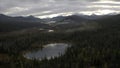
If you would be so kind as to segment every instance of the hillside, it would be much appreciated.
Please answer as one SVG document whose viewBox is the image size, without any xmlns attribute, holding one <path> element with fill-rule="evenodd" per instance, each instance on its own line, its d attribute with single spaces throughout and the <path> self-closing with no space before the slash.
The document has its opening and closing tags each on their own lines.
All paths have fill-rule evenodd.
<svg viewBox="0 0 120 68">
<path fill-rule="evenodd" d="M 41 23 L 43 21 L 41 19 L 33 17 L 34 16 L 22 17 L 12 17 L 1 14 L 0 15 L 0 32 L 7 32 L 19 30 L 31 28 L 37 27 L 35 28 L 39 27 L 40 28 L 44 27 L 48 27 L 48 25 Z"/>
</svg>

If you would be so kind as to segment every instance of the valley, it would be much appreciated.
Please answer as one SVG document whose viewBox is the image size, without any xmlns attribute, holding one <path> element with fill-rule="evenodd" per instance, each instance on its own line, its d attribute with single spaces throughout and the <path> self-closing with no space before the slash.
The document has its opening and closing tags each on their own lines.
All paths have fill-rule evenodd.
<svg viewBox="0 0 120 68">
<path fill-rule="evenodd" d="M 32 22 L 29 20 L 25 21 L 23 16 L 23 21 L 17 19 L 18 21 L 13 20 L 13 18 L 9 17 L 10 21 L 4 20 L 0 21 L 0 58 L 1 56 L 0 63 L 0 68 L 48 68 L 96 68 L 119 68 L 120 66 L 119 64 L 120 62 L 120 15 L 113 15 L 102 18 L 92 19 L 85 18 L 77 15 L 70 15 L 72 16 L 53 18 L 48 20 L 50 22 L 50 21 L 54 21 L 54 23 L 48 23 L 47 20 L 41 20 L 37 19 L 37 22 L 33 20 L 34 18 L 33 16 L 32 18 Z M 44 50 L 45 45 L 50 44 L 52 43 L 64 43 L 71 44 L 71 46 L 67 48 L 66 49 L 65 53 L 59 56 L 60 57 L 56 57 L 49 59 L 48 60 L 45 56 L 41 61 L 35 58 L 31 59 L 28 59 L 23 56 L 23 54 L 33 51 L 41 50 L 43 49 L 42 55 L 47 52 L 45 48 Z M 56 51 L 55 51 L 51 53 L 57 52 L 58 48 Z M 8 15 L 4 17 L 8 18 Z M 49 49 L 48 52 L 51 55 L 49 52 Z M 38 54 L 41 55 L 41 53 Z M 46 22 L 46 23 L 42 23 L 45 22 Z"/>
</svg>

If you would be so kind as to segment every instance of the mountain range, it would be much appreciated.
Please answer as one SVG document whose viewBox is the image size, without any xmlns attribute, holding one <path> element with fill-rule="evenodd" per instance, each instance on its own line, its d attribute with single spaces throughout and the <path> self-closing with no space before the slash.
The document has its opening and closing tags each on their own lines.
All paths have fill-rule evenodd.
<svg viewBox="0 0 120 68">
<path fill-rule="evenodd" d="M 2 14 L 0 14 L 0 32 L 9 31 L 19 30 L 29 28 L 35 28 L 33 27 L 40 28 L 52 28 L 50 27 L 54 28 L 53 27 L 57 28 L 55 27 L 60 28 L 67 28 L 78 27 L 82 26 L 80 25 L 84 23 L 96 22 L 100 22 L 102 23 L 107 21 L 107 22 L 111 21 L 109 22 L 116 22 L 117 20 L 117 23 L 120 19 L 120 14 L 116 15 L 107 15 L 101 16 L 93 15 L 89 16 L 85 15 L 78 15 L 64 16 L 60 16 L 52 18 L 48 18 L 44 19 L 37 18 L 33 16 L 22 17 L 22 16 L 17 17 L 13 17 Z"/>
</svg>

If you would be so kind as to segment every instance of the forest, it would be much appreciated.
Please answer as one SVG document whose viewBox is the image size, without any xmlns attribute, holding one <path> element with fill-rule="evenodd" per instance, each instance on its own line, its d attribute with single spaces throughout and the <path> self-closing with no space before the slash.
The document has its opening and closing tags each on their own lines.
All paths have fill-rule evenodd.
<svg viewBox="0 0 120 68">
<path fill-rule="evenodd" d="M 119 68 L 120 66 L 120 15 L 116 15 L 118 16 L 114 16 L 107 18 L 91 21 L 99 24 L 100 28 L 97 29 L 87 30 L 80 31 L 80 30 L 69 32 L 64 31 L 64 29 L 58 30 L 54 32 L 48 32 L 42 31 L 44 32 L 38 31 L 29 31 L 21 33 L 21 31 L 15 32 L 10 32 L 0 33 L 0 68 L 41 68 Z M 24 57 L 23 56 L 24 53 L 29 51 L 32 50 L 38 49 L 42 49 L 44 44 L 53 43 L 55 42 L 63 42 L 72 44 L 72 46 L 66 50 L 65 54 L 58 57 L 52 58 L 49 60 L 45 58 L 40 61 L 36 59 L 31 60 L 27 59 Z M 54 29 L 55 28 L 56 30 L 56 27 L 52 28 Z"/>
</svg>

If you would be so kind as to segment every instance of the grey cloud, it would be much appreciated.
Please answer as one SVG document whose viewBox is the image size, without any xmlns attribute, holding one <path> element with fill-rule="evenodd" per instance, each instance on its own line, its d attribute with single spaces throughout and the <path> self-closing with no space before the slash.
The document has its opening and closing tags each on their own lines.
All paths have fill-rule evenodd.
<svg viewBox="0 0 120 68">
<path fill-rule="evenodd" d="M 92 2 L 100 1 L 102 0 L 73 0 L 75 1 L 71 0 L 22 0 L 24 1 L 18 0 L 0 0 L 0 13 L 2 13 L 7 14 L 12 16 L 27 15 L 34 15 L 36 16 L 55 14 L 59 13 L 76 12 L 76 13 L 82 11 L 88 11 L 103 10 L 107 9 L 111 10 L 120 11 L 120 8 L 119 10 L 120 6 L 120 3 L 94 3 Z M 105 7 L 97 7 L 99 6 L 93 7 L 89 7 L 87 6 L 91 6 L 93 5 L 101 5 L 114 6 L 118 6 L 119 8 Z M 117 2 L 119 1 L 120 2 L 119 0 L 112 0 Z M 105 0 L 107 1 L 109 0 Z M 15 10 L 12 10 L 13 9 Z"/>
</svg>

